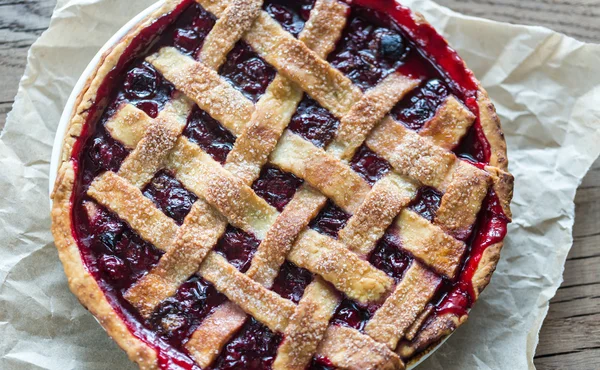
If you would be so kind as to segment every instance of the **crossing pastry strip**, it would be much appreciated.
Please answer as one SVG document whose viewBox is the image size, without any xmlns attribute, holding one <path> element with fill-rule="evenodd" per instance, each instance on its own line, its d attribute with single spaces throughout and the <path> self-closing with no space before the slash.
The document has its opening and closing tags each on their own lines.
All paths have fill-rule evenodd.
<svg viewBox="0 0 600 370">
<path fill-rule="evenodd" d="M 254 255 L 249 269 L 247 275 L 267 288 L 271 287 L 288 253 L 291 249 L 296 238 L 301 231 L 308 226 L 309 222 L 315 217 L 319 211 L 325 204 L 327 199 L 322 195 L 307 187 L 304 187 L 299 190 L 291 201 L 283 210 L 267 233 L 266 237 L 262 241 Z"/>
<path fill-rule="evenodd" d="M 377 341 L 385 344 L 392 350 L 396 348 L 398 342 L 423 310 L 427 303 L 431 300 L 442 279 L 422 266 L 417 262 L 413 262 L 394 291 L 377 311 L 365 327 L 365 333 Z"/>
<path fill-rule="evenodd" d="M 408 209 L 404 209 L 396 220 L 395 225 L 397 229 L 397 235 L 402 239 L 402 248 L 410 253 L 432 269 L 445 276 L 452 278 L 454 277 L 459 266 L 466 247 L 464 243 L 443 232 L 440 228 L 423 218 L 413 211 Z"/>
<path fill-rule="evenodd" d="M 271 162 L 286 171 L 290 172 L 303 179 L 331 199 L 339 206 L 351 212 L 357 209 L 366 195 L 370 190 L 369 184 L 346 164 L 313 144 L 290 132 L 285 132 L 271 156 Z"/>
<path fill-rule="evenodd" d="M 405 95 L 416 87 L 420 82 L 419 80 L 402 75 L 398 73 L 392 73 L 377 85 L 366 92 L 358 102 L 341 118 L 340 123 L 336 137 L 333 143 L 327 148 L 328 152 L 335 152 L 338 157 L 345 160 L 350 160 L 353 156 L 356 150 L 365 140 L 368 134 L 376 124 L 380 122 L 384 117 Z"/>
<path fill-rule="evenodd" d="M 152 180 L 156 172 L 160 170 L 167 156 L 168 156 L 183 128 L 179 123 L 163 117 L 158 117 L 154 122 L 147 130 L 145 135 L 135 148 L 122 163 L 118 173 L 122 177 L 128 181 L 134 186 L 140 188 Z"/>
<path fill-rule="evenodd" d="M 278 74 L 269 86 L 266 92 L 256 105 L 255 111 L 248 125 L 244 131 L 237 139 L 232 150 L 228 156 L 225 168 L 248 183 L 254 181 L 259 175 L 262 167 L 277 144 L 281 135 L 288 124 L 303 96 L 303 91 L 295 84 L 283 76 Z M 315 51 L 319 56 L 324 58 L 335 47 L 335 43 L 339 38 L 346 22 L 347 5 L 335 0 L 317 0 L 311 12 L 311 16 L 299 36 L 299 40 Z M 329 17 L 327 23 L 319 19 L 324 16 Z"/>
<path fill-rule="evenodd" d="M 306 230 L 300 234 L 294 246 L 288 255 L 288 259 L 295 264 L 319 275 L 332 284 L 349 297 L 363 303 L 378 301 L 393 285 L 393 280 L 384 273 L 363 260 L 353 253 L 349 253 L 345 247 L 336 241 L 313 230 Z"/>
<path fill-rule="evenodd" d="M 246 31 L 251 27 L 260 10 L 262 4 L 262 0 L 233 0 L 223 12 L 205 39 L 203 46 L 200 52 L 200 58 L 203 63 L 210 68 L 217 70 L 223 63 L 226 59 L 227 55 Z"/>
<path fill-rule="evenodd" d="M 147 128 L 151 126 L 153 119 L 143 111 L 131 104 L 123 103 L 118 109 L 116 113 L 106 122 L 105 127 L 111 136 L 113 138 L 121 142 L 126 148 L 131 149 L 135 148 L 146 132 Z"/>
<path fill-rule="evenodd" d="M 378 241 L 383 235 L 388 227 L 400 212 L 414 197 L 416 193 L 417 187 L 414 183 L 396 174 L 392 173 L 379 181 L 375 184 L 353 216 L 348 221 L 346 225 L 339 233 L 339 240 L 352 251 L 362 256 L 367 256 L 373 249 Z"/>
<path fill-rule="evenodd" d="M 431 138 L 435 144 L 447 150 L 451 150 L 456 147 L 472 125 L 477 117 L 452 95 L 450 95 L 438 110 L 435 115 L 430 121 L 426 122 L 419 132 L 420 136 L 426 136 Z"/>
<path fill-rule="evenodd" d="M 241 134 L 254 110 L 254 105 L 240 92 L 219 76 L 216 71 L 193 59 L 180 53 L 177 49 L 170 47 L 165 47 L 145 59 L 150 63 L 169 81 L 179 90 L 236 136 Z"/>
<path fill-rule="evenodd" d="M 452 177 L 443 196 L 434 221 L 435 224 L 440 226 L 448 233 L 458 239 L 465 240 L 469 236 L 477 218 L 479 210 L 491 184 L 491 177 L 488 173 L 462 161 L 457 161 L 455 168 L 452 172 Z M 471 189 L 465 193 L 464 189 Z"/>
<path fill-rule="evenodd" d="M 192 207 L 183 224 L 179 229 L 175 239 L 174 246 L 162 256 L 158 263 L 150 272 L 135 283 L 125 294 L 125 298 L 137 308 L 142 316 L 148 317 L 163 300 L 175 294 L 179 286 L 195 273 L 203 260 L 216 243 L 225 230 L 228 221 L 202 199 L 198 199 Z"/>
<path fill-rule="evenodd" d="M 192 143 L 186 137 L 180 137 L 168 160 L 168 167 L 176 173 L 178 179 L 190 190 L 204 199 L 226 216 L 230 223 L 246 231 L 251 232 L 259 239 L 263 239 L 279 213 L 263 199 L 256 195 L 252 189 L 236 178 L 213 159 L 198 146 Z"/>
<path fill-rule="evenodd" d="M 226 302 L 216 308 L 214 312 L 204 319 L 200 325 L 194 332 L 185 346 L 200 367 L 203 368 L 209 367 L 218 356 L 221 350 L 233 336 L 243 325 L 248 315 L 240 308 L 232 302 Z"/>
<path fill-rule="evenodd" d="M 330 326 L 327 330 L 323 340 L 318 347 L 317 353 L 326 358 L 335 366 L 339 368 L 353 370 L 376 369 L 404 369 L 404 365 L 398 356 L 385 345 L 377 342 L 368 336 L 362 334 L 356 330 L 351 328 L 340 326 Z"/>
<path fill-rule="evenodd" d="M 298 305 L 294 314 L 290 319 L 289 324 L 284 332 L 284 338 L 278 349 L 277 356 L 273 364 L 273 370 L 304 370 L 310 362 L 327 329 L 329 321 L 339 303 L 339 299 L 334 289 L 317 277 L 306 289 L 303 296 Z"/>
<path fill-rule="evenodd" d="M 290 34 L 282 29 L 280 25 L 265 12 L 261 12 L 257 18 L 253 26 L 246 34 L 244 38 L 262 58 L 276 68 L 278 72 L 298 85 L 322 106 L 338 117 L 342 117 L 360 98 L 362 94 L 359 88 L 353 85 L 347 77 L 313 52 L 301 41 L 296 39 Z"/>
<path fill-rule="evenodd" d="M 95 179 L 91 184 L 87 192 L 87 194 L 116 214 L 122 219 L 128 223 L 132 229 L 138 233 L 141 237 L 163 251 L 167 251 L 172 247 L 172 243 L 177 232 L 178 228 L 176 222 L 157 209 L 152 201 L 144 196 L 138 188 L 132 185 L 126 180 L 112 172 L 107 171 Z"/>
<path fill-rule="evenodd" d="M 276 293 L 265 288 L 261 285 L 240 272 L 223 257 L 215 252 L 210 252 L 205 259 L 199 270 L 200 275 L 206 280 L 212 283 L 218 291 L 222 293 L 234 303 L 242 309 L 267 326 L 273 331 L 282 332 L 288 324 L 288 320 L 294 313 L 296 306 L 293 302 L 283 298 Z"/>
</svg>

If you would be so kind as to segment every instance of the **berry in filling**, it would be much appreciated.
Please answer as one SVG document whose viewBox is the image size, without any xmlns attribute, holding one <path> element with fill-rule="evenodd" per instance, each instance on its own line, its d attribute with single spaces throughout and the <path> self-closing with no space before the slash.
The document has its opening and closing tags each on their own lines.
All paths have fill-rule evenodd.
<svg viewBox="0 0 600 370">
<path fill-rule="evenodd" d="M 401 122 L 407 127 L 414 130 L 419 130 L 423 125 L 434 117 L 440 105 L 443 103 L 450 93 L 448 88 L 443 82 L 438 79 L 434 79 L 428 81 L 423 85 L 414 91 L 397 104 L 391 112 L 392 117 Z"/>
<path fill-rule="evenodd" d="M 305 289 L 312 280 L 313 276 L 311 272 L 305 269 L 301 268 L 290 262 L 286 261 L 282 266 L 277 277 L 276 278 L 273 285 L 272 290 L 284 298 L 291 300 L 296 303 L 298 303 L 302 297 Z"/>
<path fill-rule="evenodd" d="M 443 194 L 431 187 L 424 186 L 420 188 L 415 198 L 408 207 L 416 212 L 431 222 L 433 222 L 438 209 L 440 205 Z"/>
<path fill-rule="evenodd" d="M 180 225 L 183 223 L 185 217 L 189 212 L 193 204 L 198 199 L 195 195 L 184 188 L 182 184 L 175 178 L 173 174 L 163 169 L 157 173 L 149 184 L 142 191 L 145 196 L 153 201 L 156 206 L 160 209 L 168 216 L 172 218 Z"/>
<path fill-rule="evenodd" d="M 411 261 L 410 257 L 402 251 L 400 238 L 397 233 L 389 229 L 380 240 L 375 248 L 369 257 L 369 261 L 373 266 L 387 274 L 398 282 L 401 280 L 404 273 Z"/>
<path fill-rule="evenodd" d="M 120 91 L 115 100 L 114 106 L 118 108 L 119 104 L 126 103 L 132 104 L 146 113 L 150 117 L 155 118 L 170 98 L 175 89 L 173 85 L 163 78 L 161 74 L 149 63 L 145 61 L 141 61 L 136 64 L 126 72 L 122 91 Z"/>
<path fill-rule="evenodd" d="M 86 148 L 82 156 L 82 163 L 85 170 L 83 181 L 86 185 L 90 184 L 96 176 L 105 171 L 118 171 L 121 164 L 127 156 L 129 152 L 122 144 L 115 140 L 101 127 L 96 134 L 87 141 Z"/>
<path fill-rule="evenodd" d="M 351 16 L 335 51 L 331 53 L 328 59 L 331 64 L 345 74 L 362 89 L 366 90 L 374 86 L 389 74 L 396 70 L 403 62 L 410 49 L 409 44 L 399 32 L 389 28 L 375 25 L 367 19 L 369 13 L 361 9 L 353 9 Z"/>
<path fill-rule="evenodd" d="M 214 159 L 222 164 L 225 163 L 227 156 L 234 146 L 235 137 L 216 120 L 211 117 L 208 113 L 196 106 L 188 118 L 188 122 L 184 130 L 183 135 L 189 138 L 193 142 L 197 144 Z"/>
<path fill-rule="evenodd" d="M 274 333 L 264 325 L 250 317 L 237 335 L 227 344 L 211 369 L 216 370 L 259 370 L 270 369 L 276 355 L 278 347 L 282 340 L 282 336 Z"/>
<path fill-rule="evenodd" d="M 205 10 L 197 3 L 189 6 L 187 10 L 182 14 L 169 30 L 165 32 L 156 45 L 152 49 L 154 51 L 164 46 L 172 46 L 178 49 L 181 53 L 194 56 L 201 49 L 205 39 L 214 26 L 216 19 L 213 15 Z"/>
<path fill-rule="evenodd" d="M 275 76 L 275 72 L 274 68 L 256 54 L 249 45 L 240 40 L 228 55 L 226 60 L 220 70 L 220 74 L 236 88 L 242 92 L 246 97 L 255 102 L 262 96 Z"/>
<path fill-rule="evenodd" d="M 364 144 L 356 152 L 350 163 L 351 168 L 365 179 L 369 184 L 373 185 L 386 174 L 391 170 L 391 165 L 384 159 L 371 150 Z"/>
<path fill-rule="evenodd" d="M 312 361 L 308 368 L 308 370 L 336 370 L 336 368 L 330 360 L 321 356 L 315 356 Z"/>
<path fill-rule="evenodd" d="M 194 331 L 206 316 L 218 306 L 226 301 L 226 297 L 218 292 L 213 285 L 198 276 L 193 276 L 179 287 L 175 295 L 162 302 L 148 320 L 151 326 L 161 335 L 167 338 L 177 347 L 188 340 Z"/>
<path fill-rule="evenodd" d="M 303 180 L 290 173 L 282 171 L 278 167 L 268 166 L 264 166 L 258 179 L 253 183 L 252 188 L 255 192 L 258 195 L 264 199 L 272 206 L 281 212 L 294 196 L 298 187 L 303 184 Z"/>
<path fill-rule="evenodd" d="M 222 255 L 235 267 L 242 272 L 246 272 L 250 266 L 251 260 L 260 243 L 253 235 L 235 227 L 234 227 L 229 224 L 224 234 L 220 239 L 215 249 L 216 252 Z"/>
<path fill-rule="evenodd" d="M 349 299 L 344 299 L 339 305 L 331 319 L 330 324 L 339 325 L 350 327 L 362 331 L 368 321 L 372 317 L 372 313 L 366 308 L 362 307 L 355 302 Z"/>
<path fill-rule="evenodd" d="M 303 99 L 299 105 L 288 126 L 291 131 L 310 141 L 317 146 L 323 148 L 333 140 L 340 122 L 328 111 L 322 107 L 315 101 L 305 94 Z"/>
<path fill-rule="evenodd" d="M 297 0 L 293 1 L 281 0 L 266 0 L 263 5 L 263 9 L 281 25 L 283 29 L 297 37 L 302 30 L 306 21 L 309 19 L 311 9 L 313 8 L 315 0 Z"/>
<path fill-rule="evenodd" d="M 344 227 L 351 216 L 332 202 L 329 199 L 327 203 L 319 213 L 316 218 L 312 220 L 309 226 L 320 233 L 327 235 L 334 238 L 337 238 L 338 232 Z"/>
<path fill-rule="evenodd" d="M 96 262 L 99 275 L 109 282 L 114 287 L 124 291 L 154 266 L 158 263 L 162 253 L 131 230 L 125 222 L 121 221 L 118 217 L 92 202 L 86 202 L 87 213 L 89 222 L 87 228 L 90 236 L 87 240 Z"/>
</svg>

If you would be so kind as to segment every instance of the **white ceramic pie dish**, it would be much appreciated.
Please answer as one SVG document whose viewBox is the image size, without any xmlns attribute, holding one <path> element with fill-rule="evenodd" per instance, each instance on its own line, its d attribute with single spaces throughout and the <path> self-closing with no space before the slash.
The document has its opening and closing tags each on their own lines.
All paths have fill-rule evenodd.
<svg viewBox="0 0 600 370">
<path fill-rule="evenodd" d="M 100 49 L 87 66 L 75 85 L 67 101 L 58 124 L 51 157 L 49 176 L 49 195 L 53 192 L 54 185 L 57 176 L 64 139 L 75 107 L 75 103 L 90 76 L 94 71 L 104 53 L 116 44 L 135 26 L 148 15 L 163 5 L 164 0 L 159 0 L 135 16 L 113 35 Z M 445 343 L 452 334 L 446 337 L 436 346 L 428 350 L 428 352 L 415 362 L 408 365 L 407 370 L 413 369 L 423 362 Z M 50 198 L 50 205 L 52 208 L 52 201 Z"/>
</svg>

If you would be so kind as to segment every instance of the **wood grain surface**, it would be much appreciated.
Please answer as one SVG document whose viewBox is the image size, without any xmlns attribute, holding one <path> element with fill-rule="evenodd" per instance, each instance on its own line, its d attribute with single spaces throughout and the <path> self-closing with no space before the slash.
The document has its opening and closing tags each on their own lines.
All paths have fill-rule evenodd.
<svg viewBox="0 0 600 370">
<path fill-rule="evenodd" d="M 576 195 L 576 219 L 573 233 L 575 242 L 566 264 L 564 282 L 550 305 L 550 311 L 540 334 L 540 340 L 535 359 L 536 367 L 541 370 L 575 369 L 582 370 L 600 370 L 600 159 L 585 178 Z M 585 41 L 600 42 L 600 0 L 437 0 L 441 4 L 463 13 L 507 22 L 545 26 Z M 47 28 L 55 0 L 0 0 L 0 93 L 0 128 L 4 126 L 6 114 L 11 108 L 19 80 L 25 67 L 27 50 L 40 34 Z"/>
</svg>

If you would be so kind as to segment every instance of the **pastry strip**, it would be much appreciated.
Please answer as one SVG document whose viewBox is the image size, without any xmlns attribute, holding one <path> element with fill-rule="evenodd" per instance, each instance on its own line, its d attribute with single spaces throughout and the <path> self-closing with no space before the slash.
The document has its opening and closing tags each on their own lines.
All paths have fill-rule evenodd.
<svg viewBox="0 0 600 370">
<path fill-rule="evenodd" d="M 127 181 L 113 172 L 108 171 L 97 177 L 91 184 L 87 192 L 87 194 L 119 216 L 123 220 L 144 239 L 163 251 L 167 251 L 172 247 L 172 243 L 177 232 L 178 227 L 176 223 L 157 208 L 152 201 L 144 196 L 138 188 L 132 185 Z"/>
<path fill-rule="evenodd" d="M 295 264 L 319 275 L 332 284 L 349 297 L 363 303 L 376 301 L 389 291 L 393 284 L 393 280 L 383 272 L 375 268 L 370 264 L 349 251 L 341 244 L 336 241 L 313 230 L 307 230 L 300 234 L 294 246 L 288 255 L 288 259 Z"/>
<path fill-rule="evenodd" d="M 365 327 L 365 333 L 377 341 L 387 345 L 391 350 L 395 349 L 399 341 L 427 304 L 432 298 L 442 279 L 431 272 L 415 261 L 411 265 L 405 273 L 403 278 L 391 295 L 377 311 Z"/>
</svg>

